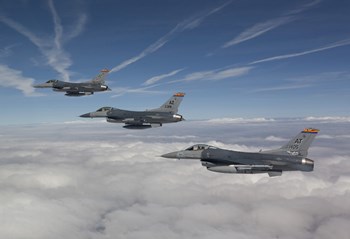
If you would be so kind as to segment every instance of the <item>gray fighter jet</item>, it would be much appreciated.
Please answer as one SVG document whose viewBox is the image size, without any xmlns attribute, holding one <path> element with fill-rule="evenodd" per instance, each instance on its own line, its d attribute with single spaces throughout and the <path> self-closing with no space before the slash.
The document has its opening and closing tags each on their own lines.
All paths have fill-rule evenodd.
<svg viewBox="0 0 350 239">
<path fill-rule="evenodd" d="M 125 123 L 124 128 L 129 129 L 145 129 L 157 127 L 161 127 L 165 123 L 171 123 L 178 122 L 184 120 L 182 115 L 177 114 L 179 106 L 185 94 L 183 93 L 176 93 L 167 101 L 163 105 L 158 108 L 144 111 L 131 111 L 125 110 L 109 107 L 103 107 L 94 112 L 87 113 L 79 116 L 85 118 L 106 117 L 107 122 L 114 123 Z"/>
<path fill-rule="evenodd" d="M 237 173 L 244 174 L 267 173 L 270 177 L 275 176 L 280 176 L 283 171 L 301 171 L 308 172 L 313 171 L 314 165 L 314 161 L 308 158 L 307 159 L 308 149 L 319 130 L 311 128 L 306 128 L 293 139 L 279 149 L 256 152 L 242 152 L 222 149 L 204 144 L 198 144 L 190 147 L 182 151 L 178 151 L 162 155 L 165 158 L 188 159 L 194 159 L 201 160 L 202 165 L 206 167 L 210 171 L 222 173 Z"/>
<path fill-rule="evenodd" d="M 95 92 L 110 90 L 108 86 L 106 85 L 105 84 L 105 78 L 109 71 L 108 69 L 103 69 L 100 74 L 90 81 L 78 83 L 66 82 L 53 79 L 46 82 L 46 83 L 35 85 L 32 87 L 37 88 L 51 88 L 55 91 L 62 92 L 66 92 L 65 96 L 78 96 L 91 95 Z"/>
</svg>

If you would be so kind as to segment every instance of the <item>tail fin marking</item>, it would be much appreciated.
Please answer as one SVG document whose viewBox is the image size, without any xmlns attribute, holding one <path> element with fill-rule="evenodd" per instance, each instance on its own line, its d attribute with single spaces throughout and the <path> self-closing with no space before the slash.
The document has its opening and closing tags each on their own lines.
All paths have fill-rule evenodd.
<svg viewBox="0 0 350 239">
<path fill-rule="evenodd" d="M 168 100 L 161 106 L 159 108 L 148 110 L 151 111 L 157 111 L 166 112 L 170 112 L 174 114 L 175 114 L 178 112 L 178 108 L 181 103 L 183 98 L 185 95 L 185 93 L 179 92 L 177 93 L 176 93 Z"/>
<path fill-rule="evenodd" d="M 311 144 L 319 131 L 318 129 L 310 128 L 306 128 L 302 131 L 285 145 L 278 149 L 273 150 L 263 151 L 263 153 L 267 153 L 278 154 L 284 153 L 297 156 L 306 157 L 307 157 L 308 153 L 308 150 Z"/>
<path fill-rule="evenodd" d="M 98 75 L 93 79 L 91 81 L 92 83 L 105 84 L 105 79 L 106 75 L 111 71 L 107 69 L 102 69 Z"/>
<path fill-rule="evenodd" d="M 296 136 L 296 137 L 291 140 L 285 145 L 281 147 L 281 150 L 284 150 L 288 153 L 293 155 L 297 155 L 301 156 L 306 157 L 308 153 L 308 150 L 312 142 L 319 131 L 318 129 L 310 128 L 306 128 L 301 132 Z"/>
</svg>

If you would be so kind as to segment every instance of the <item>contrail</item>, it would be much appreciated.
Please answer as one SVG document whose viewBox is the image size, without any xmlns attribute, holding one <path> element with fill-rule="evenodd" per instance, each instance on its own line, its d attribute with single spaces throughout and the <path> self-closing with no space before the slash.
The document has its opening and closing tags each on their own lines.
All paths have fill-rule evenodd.
<svg viewBox="0 0 350 239">
<path fill-rule="evenodd" d="M 326 50 L 343 46 L 348 45 L 350 45 L 350 39 L 344 39 L 346 40 L 339 41 L 327 46 L 319 48 L 306 51 L 302 52 L 289 54 L 271 57 L 249 63 L 249 65 L 254 64 L 256 64 L 266 62 L 279 60 L 291 58 L 305 55 L 323 51 Z"/>
<path fill-rule="evenodd" d="M 187 30 L 191 30 L 199 26 L 206 18 L 215 13 L 219 11 L 232 2 L 230 1 L 214 9 L 207 12 L 203 13 L 198 16 L 192 17 L 178 24 L 170 31 L 162 37 L 155 42 L 149 46 L 138 55 L 126 60 L 120 64 L 111 69 L 111 72 L 115 72 L 119 71 L 123 69 L 131 64 L 136 62 L 150 54 L 153 53 L 162 47 L 170 40 L 175 36 L 180 33 Z"/>
</svg>

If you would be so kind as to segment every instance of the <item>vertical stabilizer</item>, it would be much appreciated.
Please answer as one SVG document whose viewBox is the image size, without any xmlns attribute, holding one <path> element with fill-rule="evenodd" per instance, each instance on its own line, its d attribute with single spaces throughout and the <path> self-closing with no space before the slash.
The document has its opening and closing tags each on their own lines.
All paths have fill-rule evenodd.
<svg viewBox="0 0 350 239">
<path fill-rule="evenodd" d="M 275 150 L 270 150 L 262 152 L 265 153 L 276 153 L 276 154 L 285 152 L 286 153 L 293 155 L 305 157 L 308 155 L 308 150 L 311 144 L 319 131 L 318 129 L 310 128 L 306 128 L 302 131 L 295 137 L 286 144 L 279 149 Z"/>
<path fill-rule="evenodd" d="M 281 147 L 281 149 L 296 155 L 306 157 L 308 153 L 308 150 L 315 137 L 319 131 L 318 129 L 308 128 L 306 128 L 298 134 L 295 138 L 290 141 L 285 145 Z"/>
<path fill-rule="evenodd" d="M 95 78 L 91 80 L 92 83 L 101 84 L 105 84 L 105 79 L 106 75 L 110 72 L 108 69 L 103 69 Z"/>
<path fill-rule="evenodd" d="M 178 111 L 178 108 L 183 99 L 183 98 L 185 95 L 185 93 L 177 92 L 179 93 L 176 93 L 168 100 L 161 106 L 159 108 L 148 110 L 151 111 L 169 112 L 175 115 Z"/>
</svg>

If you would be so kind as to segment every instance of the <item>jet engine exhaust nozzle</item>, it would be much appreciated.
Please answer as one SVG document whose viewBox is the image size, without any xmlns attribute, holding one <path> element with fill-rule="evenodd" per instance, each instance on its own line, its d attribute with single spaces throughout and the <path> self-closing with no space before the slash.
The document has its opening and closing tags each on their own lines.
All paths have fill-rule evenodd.
<svg viewBox="0 0 350 239">
<path fill-rule="evenodd" d="M 111 91 L 111 89 L 106 85 L 101 85 L 101 89 L 104 91 Z"/>
<path fill-rule="evenodd" d="M 175 119 L 178 121 L 184 121 L 185 120 L 182 115 L 178 114 L 174 114 L 173 117 Z"/>
</svg>

